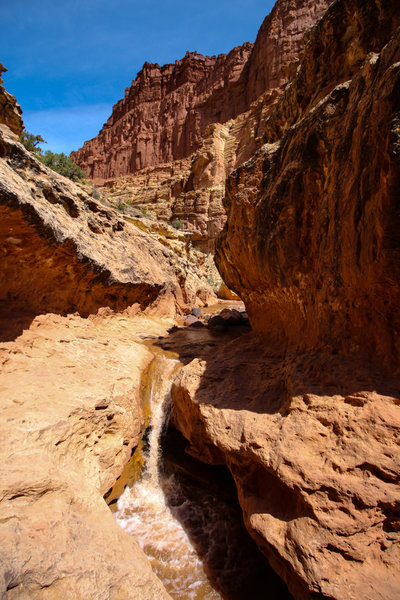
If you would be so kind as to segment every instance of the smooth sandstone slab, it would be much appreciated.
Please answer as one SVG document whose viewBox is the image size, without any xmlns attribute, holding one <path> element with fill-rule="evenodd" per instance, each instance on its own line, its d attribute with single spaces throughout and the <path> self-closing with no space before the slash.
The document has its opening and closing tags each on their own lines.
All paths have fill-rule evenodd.
<svg viewBox="0 0 400 600">
<path fill-rule="evenodd" d="M 29 330 L 14 342 L 1 344 L 0 353 L 1 366 L 0 385 L 2 407 L 0 425 L 0 566 L 0 597 L 7 599 L 85 599 L 116 598 L 149 599 L 170 598 L 152 572 L 147 560 L 135 541 L 119 528 L 102 497 L 116 480 L 143 431 L 144 421 L 139 396 L 141 374 L 153 356 L 141 342 L 141 337 L 165 334 L 166 322 L 111 313 L 103 310 L 101 315 L 85 320 L 74 314 L 64 317 L 50 314 L 37 317 Z"/>
</svg>

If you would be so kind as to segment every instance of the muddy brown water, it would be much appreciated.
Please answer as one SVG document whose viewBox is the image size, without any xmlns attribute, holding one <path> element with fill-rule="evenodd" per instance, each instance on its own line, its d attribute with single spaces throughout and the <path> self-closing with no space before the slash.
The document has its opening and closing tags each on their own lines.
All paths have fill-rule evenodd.
<svg viewBox="0 0 400 600">
<path fill-rule="evenodd" d="M 107 499 L 112 503 L 116 519 L 123 529 L 134 536 L 150 560 L 152 567 L 174 600 L 288 600 L 292 598 L 283 582 L 278 578 L 245 529 L 233 482 L 227 468 L 204 466 L 184 453 L 185 441 L 179 433 L 170 430 L 167 436 L 166 423 L 169 415 L 171 385 L 178 369 L 195 357 L 210 352 L 216 345 L 242 334 L 247 328 L 232 327 L 226 332 L 217 334 L 205 329 L 182 328 L 165 338 L 148 341 L 155 354 L 144 388 L 145 402 L 149 408 L 149 429 L 144 443 L 139 446 L 124 474 Z"/>
</svg>

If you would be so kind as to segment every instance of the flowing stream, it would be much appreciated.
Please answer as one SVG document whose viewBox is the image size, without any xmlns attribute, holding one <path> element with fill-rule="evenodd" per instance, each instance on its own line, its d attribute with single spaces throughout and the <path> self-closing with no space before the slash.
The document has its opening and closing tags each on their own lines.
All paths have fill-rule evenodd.
<svg viewBox="0 0 400 600">
<path fill-rule="evenodd" d="M 153 568 L 174 600 L 262 600 L 284 600 L 291 598 L 283 584 L 271 570 L 244 528 L 239 507 L 216 494 L 208 484 L 201 486 L 175 472 L 165 474 L 159 442 L 169 414 L 171 384 L 176 371 L 182 364 L 159 353 L 152 368 L 150 394 L 151 409 L 150 430 L 145 458 L 146 462 L 141 478 L 125 489 L 118 501 L 115 516 L 121 527 L 135 537 L 151 562 Z"/>
<path fill-rule="evenodd" d="M 174 475 L 164 476 L 160 467 L 160 437 L 169 407 L 172 376 L 179 362 L 162 356 L 156 358 L 157 364 L 151 383 L 151 419 L 145 470 L 141 479 L 125 490 L 118 502 L 117 521 L 129 533 L 133 534 L 150 560 L 153 569 L 163 582 L 167 590 L 173 598 L 185 600 L 216 600 L 222 598 L 211 586 L 205 573 L 203 565 L 191 543 L 180 522 L 176 518 L 167 502 L 174 487 L 179 485 Z"/>
</svg>

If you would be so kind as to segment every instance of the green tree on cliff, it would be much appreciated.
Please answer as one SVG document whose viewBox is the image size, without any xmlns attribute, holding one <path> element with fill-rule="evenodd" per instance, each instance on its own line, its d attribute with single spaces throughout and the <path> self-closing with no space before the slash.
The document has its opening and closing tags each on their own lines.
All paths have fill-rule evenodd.
<svg viewBox="0 0 400 600">
<path fill-rule="evenodd" d="M 39 158 L 44 164 L 60 174 L 65 176 L 74 181 L 80 181 L 85 179 L 86 175 L 84 171 L 77 165 L 72 161 L 72 159 L 63 153 L 54 153 L 49 150 L 44 153 L 44 155 Z"/>
<path fill-rule="evenodd" d="M 42 163 L 58 173 L 74 181 L 80 181 L 86 178 L 85 172 L 77 165 L 72 160 L 72 159 L 63 153 L 54 153 L 48 149 L 44 154 L 39 144 L 44 143 L 48 143 L 39 135 L 35 135 L 24 129 L 19 139 L 28 151 L 33 152 Z"/>
<path fill-rule="evenodd" d="M 39 145 L 41 143 L 48 143 L 39 135 L 35 135 L 31 133 L 24 129 L 21 134 L 19 138 L 20 143 L 22 143 L 28 151 L 32 152 L 39 155 L 42 155 L 42 150 Z"/>
</svg>

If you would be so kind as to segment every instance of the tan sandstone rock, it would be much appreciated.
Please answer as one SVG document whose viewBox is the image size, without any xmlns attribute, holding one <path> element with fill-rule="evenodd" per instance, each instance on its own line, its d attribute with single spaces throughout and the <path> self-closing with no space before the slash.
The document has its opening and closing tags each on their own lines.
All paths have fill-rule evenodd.
<svg viewBox="0 0 400 600">
<path fill-rule="evenodd" d="M 247 528 L 296 599 L 325 598 L 341 600 L 397 600 L 400 594 L 399 566 L 400 562 L 400 450 L 398 444 L 400 429 L 400 388 L 398 379 L 389 379 L 370 367 L 359 362 L 316 352 L 288 354 L 266 345 L 264 338 L 244 336 L 201 359 L 196 359 L 183 368 L 173 387 L 173 422 L 190 442 L 190 453 L 204 462 L 215 464 L 227 464 L 235 480 Z"/>
<path fill-rule="evenodd" d="M 6 124 L 14 134 L 18 136 L 22 133 L 23 127 L 23 123 L 21 115 L 22 114 L 22 110 L 14 97 L 6 91 L 4 87 L 0 85 L 0 123 Z M 2 77 L 2 73 L 7 72 L 7 70 L 0 62 L 0 84 L 3 83 Z"/>
<path fill-rule="evenodd" d="M 137 302 L 142 310 L 157 306 L 159 311 L 170 314 L 187 309 L 197 301 L 206 302 L 215 295 L 205 280 L 205 271 L 200 264 L 198 269 L 190 263 L 187 256 L 181 256 L 171 247 L 160 242 L 161 235 L 142 230 L 133 222 L 92 198 L 85 187 L 74 183 L 47 168 L 15 140 L 7 127 L 0 125 L 0 211 L 1 215 L 0 236 L 1 241 L 0 312 L 3 339 L 8 339 L 17 333 L 38 314 L 50 311 L 64 314 L 77 311 L 83 316 L 96 313 L 99 307 L 108 306 L 119 311 Z"/>
<path fill-rule="evenodd" d="M 27 331 L 14 342 L 3 343 L 0 349 L 2 410 L 0 424 L 0 597 L 5 600 L 39 600 L 122 598 L 153 600 L 169 598 L 134 539 L 120 529 L 102 497 L 118 476 L 142 433 L 144 422 L 139 393 L 141 374 L 153 355 L 140 343 L 143 336 L 164 334 L 166 324 L 145 318 L 116 315 L 103 308 L 98 316 L 86 320 L 73 314 L 66 317 L 50 314 L 37 317 Z"/>
</svg>

